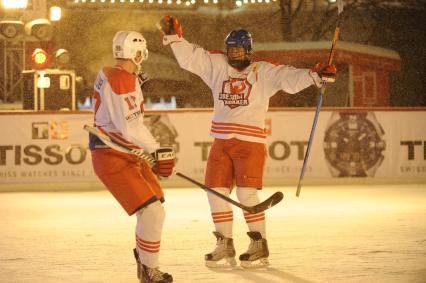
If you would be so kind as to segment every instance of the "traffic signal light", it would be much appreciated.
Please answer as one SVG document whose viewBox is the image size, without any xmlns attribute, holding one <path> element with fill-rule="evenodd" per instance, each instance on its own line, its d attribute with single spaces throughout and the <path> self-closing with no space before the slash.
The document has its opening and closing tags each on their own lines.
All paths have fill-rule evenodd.
<svg viewBox="0 0 426 283">
<path fill-rule="evenodd" d="M 44 50 L 40 48 L 36 48 L 32 54 L 31 59 L 32 59 L 33 67 L 33 68 L 38 70 L 47 68 L 46 67 L 48 62 L 48 53 Z"/>
</svg>

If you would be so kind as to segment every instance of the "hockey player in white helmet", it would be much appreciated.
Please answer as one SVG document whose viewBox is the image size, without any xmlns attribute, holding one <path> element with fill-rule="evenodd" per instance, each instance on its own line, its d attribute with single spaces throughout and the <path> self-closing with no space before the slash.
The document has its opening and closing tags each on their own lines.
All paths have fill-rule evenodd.
<svg viewBox="0 0 426 283">
<path fill-rule="evenodd" d="M 173 281 L 172 275 L 159 270 L 159 256 L 162 232 L 165 213 L 162 203 L 164 199 L 164 194 L 156 176 L 166 177 L 171 176 L 175 162 L 174 153 L 171 148 L 162 148 L 143 123 L 144 109 L 144 99 L 141 88 L 141 83 L 137 74 L 140 70 L 142 61 L 147 59 L 148 53 L 146 41 L 140 33 L 132 31 L 121 31 L 116 33 L 113 40 L 113 55 L 117 63 L 111 67 L 106 67 L 99 71 L 94 87 L 94 124 L 104 133 L 122 141 L 132 148 L 138 148 L 152 154 L 157 160 L 155 166 L 151 169 L 146 161 L 135 156 L 112 149 L 102 142 L 98 137 L 93 135 L 89 135 L 93 167 L 96 174 L 129 215 L 137 215 L 135 233 L 136 247 L 133 252 L 137 262 L 137 274 L 140 282 L 151 283 L 168 283 Z"/>
<path fill-rule="evenodd" d="M 170 45 L 179 65 L 183 68 L 197 75 L 210 87 L 214 101 L 214 111 L 210 135 L 215 138 L 208 157 L 205 179 L 205 185 L 229 197 L 235 181 L 237 197 L 242 204 L 252 206 L 259 203 L 258 190 L 262 189 L 263 173 L 266 157 L 266 135 L 264 123 L 270 97 L 280 90 L 290 93 L 296 93 L 312 85 L 321 86 L 322 80 L 335 81 L 336 67 L 317 64 L 313 69 L 297 69 L 289 66 L 272 64 L 264 61 L 252 62 L 252 35 L 247 31 L 242 29 L 231 31 L 225 39 L 226 52 L 210 52 L 185 40 L 182 35 L 182 27 L 175 17 L 165 16 L 158 25 L 163 34 L 163 45 Z M 210 267 L 236 265 L 233 238 L 233 212 L 230 204 L 212 194 L 208 193 L 211 214 L 215 227 L 216 247 L 214 251 L 205 255 L 206 265 Z M 265 213 L 252 214 L 243 212 L 249 230 L 248 235 L 251 241 L 248 250 L 239 256 L 242 267 L 268 266 L 269 251 L 266 238 Z"/>
</svg>

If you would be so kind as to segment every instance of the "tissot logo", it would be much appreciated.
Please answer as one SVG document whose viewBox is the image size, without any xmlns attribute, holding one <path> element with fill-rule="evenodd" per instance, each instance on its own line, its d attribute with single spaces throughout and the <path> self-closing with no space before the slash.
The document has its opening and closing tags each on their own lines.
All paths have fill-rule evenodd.
<svg viewBox="0 0 426 283">
<path fill-rule="evenodd" d="M 50 139 L 63 140 L 68 139 L 69 135 L 69 123 L 66 121 L 56 122 L 58 121 L 53 121 L 51 122 L 33 122 L 32 125 L 32 139 L 35 140 Z"/>
<path fill-rule="evenodd" d="M 49 126 L 48 122 L 33 122 L 32 125 L 32 139 L 48 139 L 49 127 Z"/>
<path fill-rule="evenodd" d="M 406 147 L 407 156 L 407 160 L 414 160 L 418 158 L 419 159 L 423 158 L 423 160 L 426 160 L 426 141 L 418 140 L 405 140 L 400 142 L 400 146 Z"/>
<path fill-rule="evenodd" d="M 248 97 L 249 98 L 252 86 L 247 80 L 246 78 L 231 78 L 228 80 L 224 81 L 222 87 L 222 91 L 219 95 L 219 100 L 222 100 L 226 106 L 228 106 L 232 109 L 241 106 L 247 106 L 249 103 Z"/>
<path fill-rule="evenodd" d="M 33 141 L 29 145 L 24 142 L 21 144 L 12 144 L 0 145 L 0 166 L 15 165 L 36 165 L 43 163 L 50 165 L 56 165 L 65 162 L 74 165 L 83 163 L 86 159 L 87 151 L 87 147 L 77 143 L 69 144 L 64 140 L 68 140 L 69 136 L 69 121 L 51 121 L 49 122 L 31 122 L 31 137 Z M 49 140 L 47 145 L 45 140 Z"/>
</svg>

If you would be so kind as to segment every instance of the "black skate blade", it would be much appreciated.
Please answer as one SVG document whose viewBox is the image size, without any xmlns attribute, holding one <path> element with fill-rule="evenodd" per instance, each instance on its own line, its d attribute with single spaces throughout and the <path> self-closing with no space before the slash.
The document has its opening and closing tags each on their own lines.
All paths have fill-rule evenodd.
<svg viewBox="0 0 426 283">
<path fill-rule="evenodd" d="M 280 202 L 283 198 L 284 196 L 282 192 L 278 191 L 279 192 L 276 192 L 267 199 L 264 201 L 254 206 L 250 207 L 246 207 L 243 209 L 252 214 L 255 214 L 266 210 L 274 206 Z"/>
</svg>

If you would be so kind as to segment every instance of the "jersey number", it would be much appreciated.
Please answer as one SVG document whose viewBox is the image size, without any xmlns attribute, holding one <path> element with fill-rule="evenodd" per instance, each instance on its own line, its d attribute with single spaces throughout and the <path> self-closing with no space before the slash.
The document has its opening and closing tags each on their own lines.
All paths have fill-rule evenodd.
<svg viewBox="0 0 426 283">
<path fill-rule="evenodd" d="M 131 95 L 130 95 L 126 97 L 125 96 L 125 100 L 129 108 L 129 110 L 132 110 L 137 107 L 136 101 L 136 97 Z"/>
</svg>

